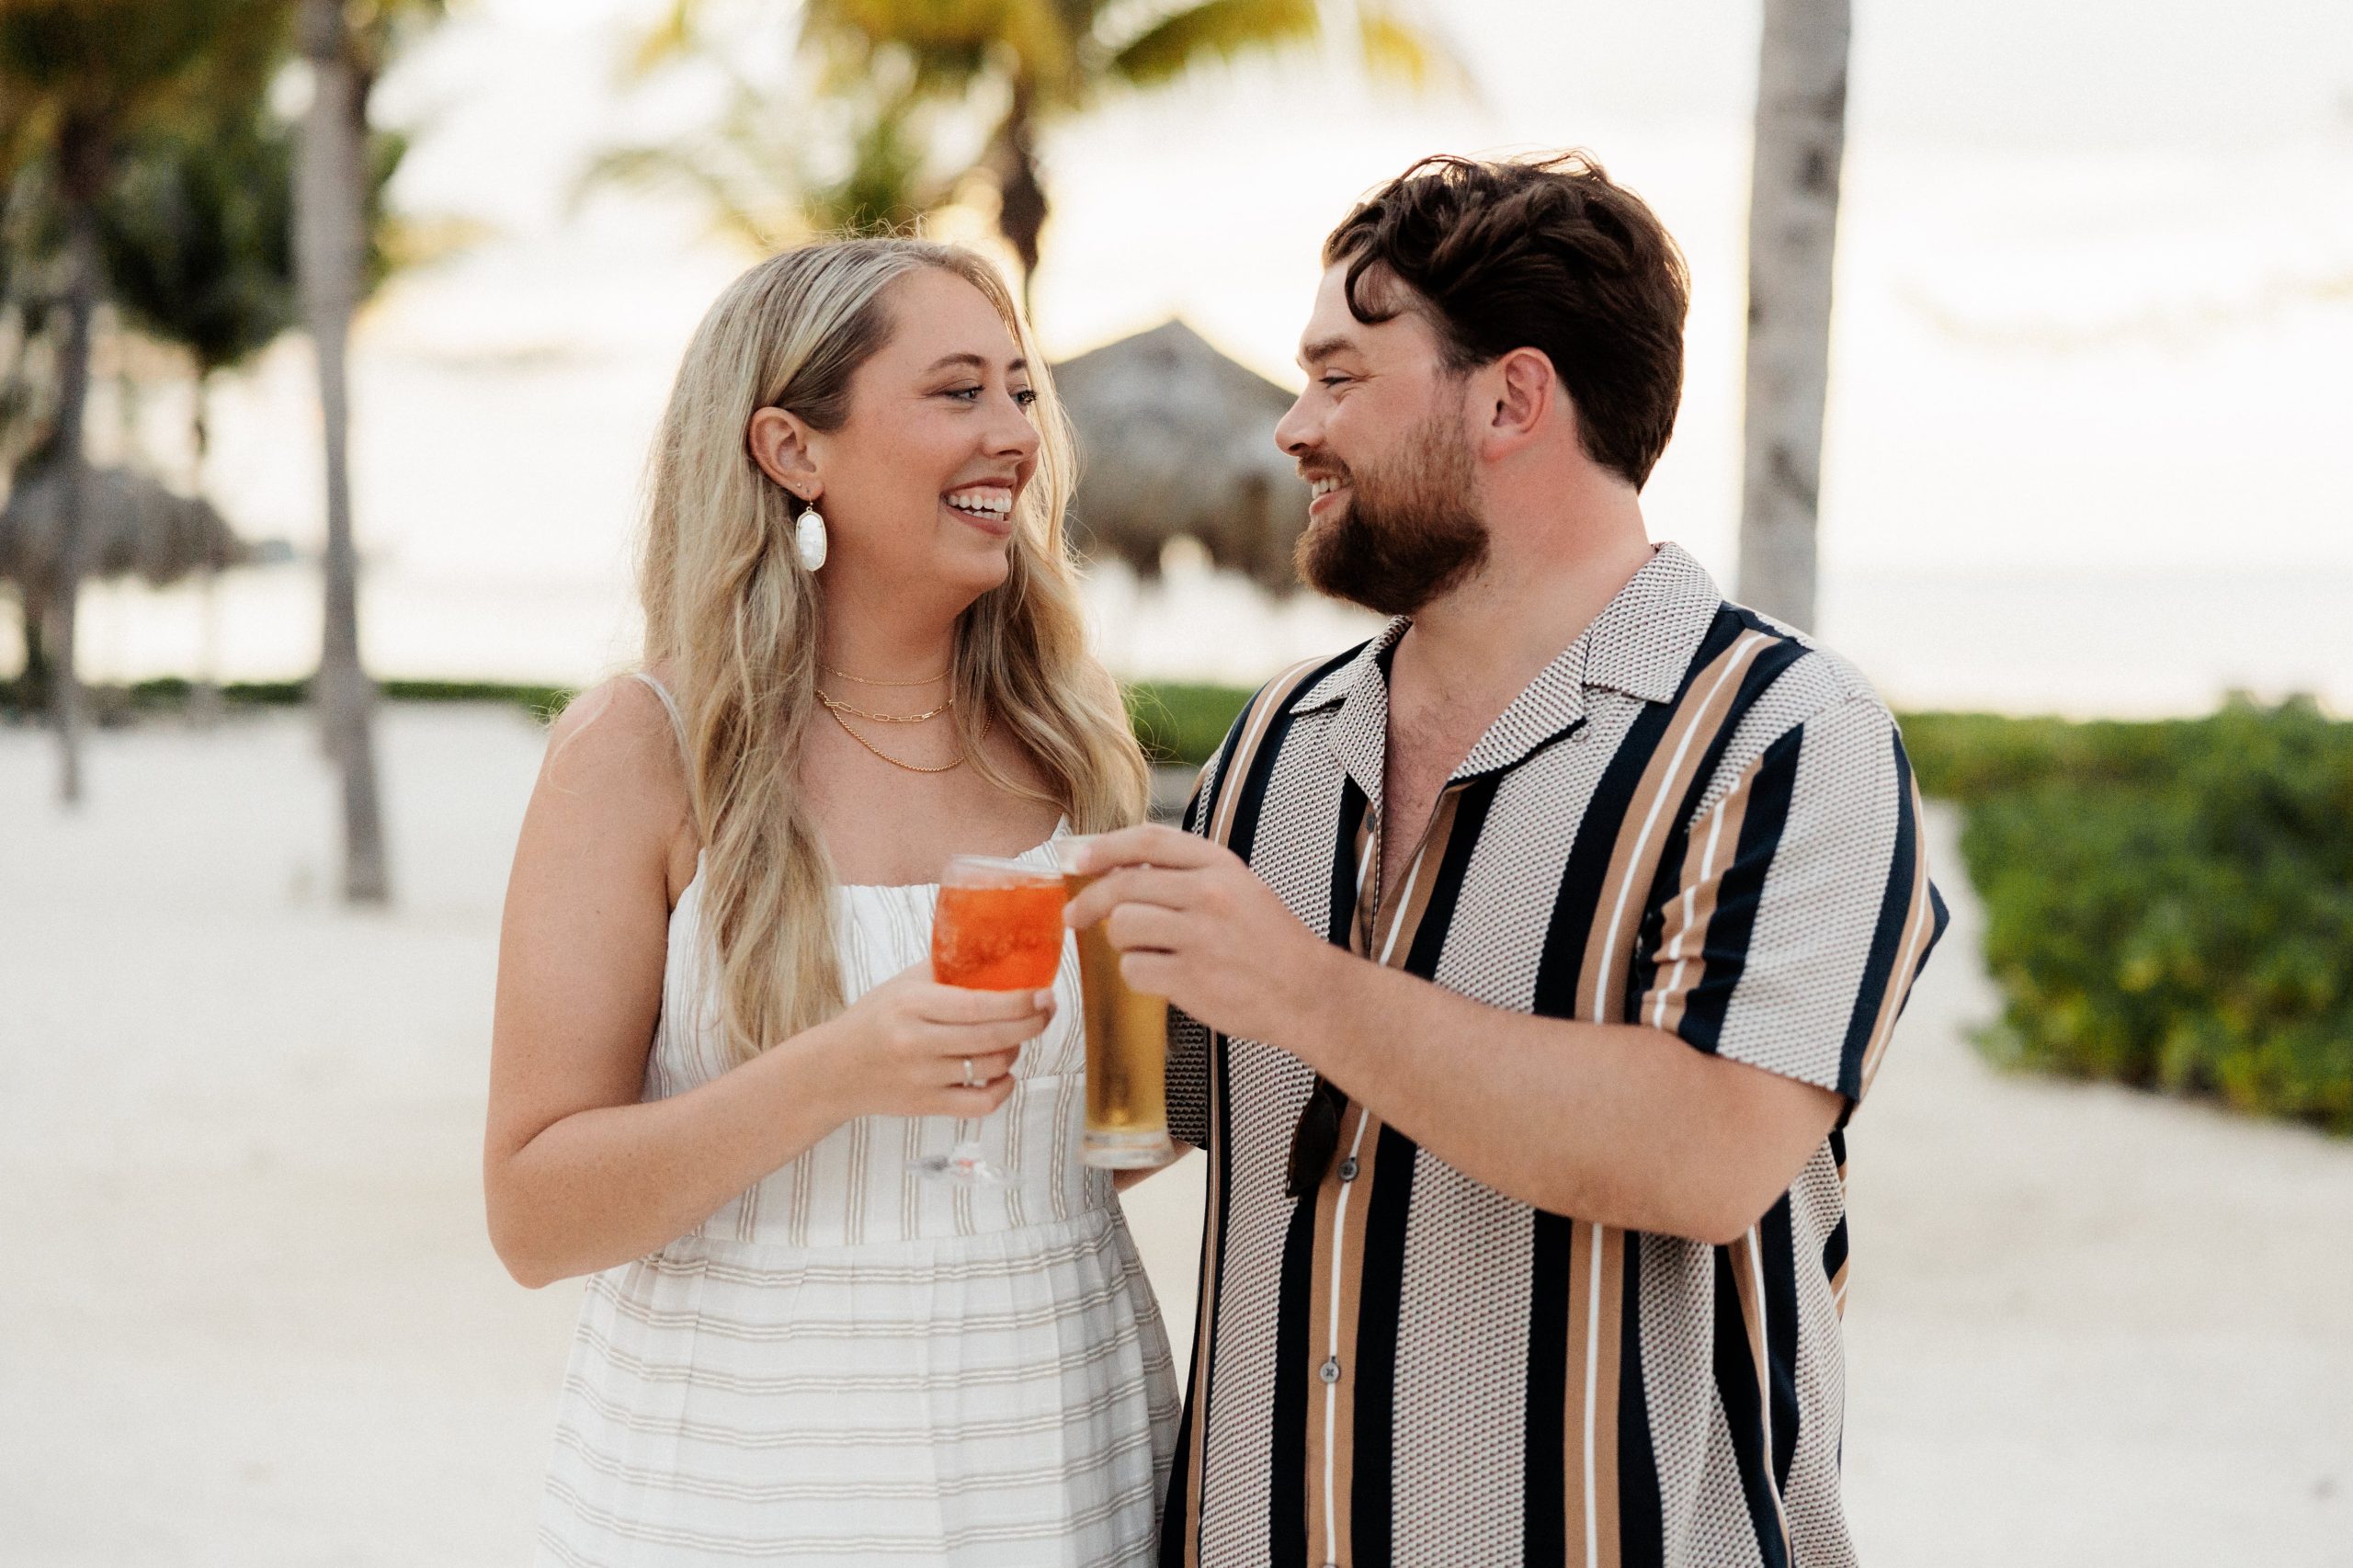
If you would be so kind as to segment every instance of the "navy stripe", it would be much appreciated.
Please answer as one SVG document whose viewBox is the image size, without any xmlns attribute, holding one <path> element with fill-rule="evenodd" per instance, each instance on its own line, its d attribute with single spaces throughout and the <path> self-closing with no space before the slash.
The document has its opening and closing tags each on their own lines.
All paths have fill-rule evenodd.
<svg viewBox="0 0 2353 1568">
<path fill-rule="evenodd" d="M 1838 1088 L 1850 1101 L 1860 1096 L 1863 1061 L 1888 999 L 1915 892 L 1919 825 L 1912 807 L 1912 770 L 1899 735 L 1892 740 L 1896 770 L 1897 831 L 1880 912 L 1841 1053 Z"/>
<path fill-rule="evenodd" d="M 1638 715 L 1597 782 L 1569 853 L 1548 926 L 1532 996 L 1531 1010 L 1538 1017 L 1566 1018 L 1577 1017 L 1577 990 L 1607 873 L 1637 786 L 1674 715 L 1673 705 L 1650 704 Z"/>
<path fill-rule="evenodd" d="M 1475 849 L 1501 782 L 1501 775 L 1491 775 L 1459 789 L 1447 837 L 1424 912 L 1415 927 L 1404 967 L 1407 972 L 1427 979 L 1434 978 L 1451 926 L 1472 855 Z"/>
<path fill-rule="evenodd" d="M 1715 1280 L 1713 1373 L 1718 1397 L 1727 1422 L 1731 1445 L 1764 1568 L 1789 1568 L 1763 1439 L 1763 1419 L 1757 1371 L 1752 1356 L 1730 1247 L 1719 1245 L 1713 1249 Z"/>
<path fill-rule="evenodd" d="M 1618 1422 L 1619 1558 L 1620 1568 L 1665 1568 L 1663 1496 L 1644 1383 L 1641 1286 L 1646 1239 L 1630 1231 L 1624 1237 Z"/>
<path fill-rule="evenodd" d="M 1354 924 L 1358 916 L 1357 903 L 1359 871 L 1356 842 L 1370 801 L 1356 780 L 1343 773 L 1331 868 L 1327 939 L 1334 945 L 1346 949 L 1351 948 Z"/>
<path fill-rule="evenodd" d="M 1183 1568 L 1186 1548 L 1184 1523 L 1189 1511 L 1191 1436 L 1195 1426 L 1199 1377 L 1189 1378 L 1183 1403 L 1167 1488 L 1163 1500 L 1156 1558 L 1160 1568 Z"/>
<path fill-rule="evenodd" d="M 1540 1210 L 1533 1214 L 1531 1275 L 1523 1462 L 1523 1560 L 1528 1568 L 1562 1568 L 1566 1560 L 1564 1455 L 1570 1279 L 1574 1221 Z M 1627 1237 L 1630 1275 L 1635 1237 Z"/>
<path fill-rule="evenodd" d="M 1701 977 L 1687 996 L 1678 1033 L 1688 1043 L 1706 1052 L 1716 1052 L 1731 997 L 1744 971 L 1766 878 L 1780 843 L 1791 804 L 1803 733 L 1802 726 L 1784 734 L 1767 749 L 1754 774 L 1735 854 L 1719 884 L 1716 910 L 1703 936 Z"/>
<path fill-rule="evenodd" d="M 1790 1199 L 1786 1193 L 1756 1225 L 1763 1279 L 1771 1407 L 1772 1459 L 1776 1494 L 1785 1495 L 1801 1422 L 1796 1380 L 1798 1346 L 1798 1300 L 1793 1219 Z"/>
<path fill-rule="evenodd" d="M 1354 1422 L 1351 1518 L 1352 1563 L 1358 1568 L 1382 1568 L 1392 1559 L 1395 1374 L 1406 1234 L 1418 1160 L 1417 1144 L 1384 1124 L 1376 1142 L 1374 1182 L 1367 1206 L 1359 1272 L 1359 1303 L 1353 1376 Z"/>
<path fill-rule="evenodd" d="M 1848 1218 L 1843 1213 L 1824 1242 L 1821 1260 L 1824 1279 L 1834 1280 L 1848 1260 L 1850 1245 Z"/>
<path fill-rule="evenodd" d="M 1309 1387 L 1315 1378 L 1309 1336 L 1312 1311 L 1315 1210 L 1312 1199 L 1296 1203 L 1283 1247 L 1273 1370 L 1272 1416 L 1267 1435 L 1269 1476 L 1268 1550 L 1272 1562 L 1306 1562 L 1307 1530 Z"/>
<path fill-rule="evenodd" d="M 1643 910 L 1623 1002 L 1624 1017 L 1636 1018 L 1641 999 L 1656 986 L 1665 911 L 1681 892 L 1683 870 L 1688 857 L 1693 821 L 1714 779 L 1733 737 L 1756 703 L 1791 665 L 1809 652 L 1802 644 L 1783 637 L 1752 658 L 1731 701 L 1689 776 L 1685 793 L 1676 808 Z M 1746 611 L 1730 616 L 1739 627 L 1779 636 Z"/>
</svg>

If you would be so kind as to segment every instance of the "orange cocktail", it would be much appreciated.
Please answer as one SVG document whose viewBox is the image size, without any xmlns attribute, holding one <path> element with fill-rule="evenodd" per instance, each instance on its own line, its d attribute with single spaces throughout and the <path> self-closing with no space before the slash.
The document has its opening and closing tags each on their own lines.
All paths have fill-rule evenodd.
<svg viewBox="0 0 2353 1568">
<path fill-rule="evenodd" d="M 951 860 L 943 879 L 932 932 L 932 966 L 937 982 L 961 987 L 995 990 L 1042 989 L 1053 984 L 1067 935 L 1061 921 L 1066 896 L 1061 875 L 1016 861 L 961 855 Z"/>
</svg>

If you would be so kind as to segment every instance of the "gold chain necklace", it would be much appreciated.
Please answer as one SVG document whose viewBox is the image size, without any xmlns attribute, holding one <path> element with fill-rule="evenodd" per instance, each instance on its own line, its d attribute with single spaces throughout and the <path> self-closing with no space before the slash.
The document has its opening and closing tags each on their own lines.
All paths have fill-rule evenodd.
<svg viewBox="0 0 2353 1568">
<path fill-rule="evenodd" d="M 909 763 L 890 755 L 858 734 L 829 704 L 826 710 L 844 733 L 858 744 L 885 762 L 904 770 L 919 774 L 939 774 L 951 771 L 964 765 L 969 758 L 962 753 L 952 762 L 940 767 L 926 767 Z M 983 725 L 982 736 L 985 738 L 993 722 L 993 719 Z"/>
<path fill-rule="evenodd" d="M 869 711 L 835 699 L 819 689 L 814 693 L 822 704 L 837 714 L 845 713 L 875 722 L 909 724 L 924 722 L 938 716 L 953 706 L 956 699 L 952 694 L 941 704 L 923 713 L 908 716 L 881 714 Z"/>
<path fill-rule="evenodd" d="M 936 685 L 948 679 L 949 672 L 943 672 L 940 676 L 915 681 L 887 681 L 858 676 L 839 668 L 820 663 L 820 668 L 825 672 L 859 684 L 877 687 L 904 688 Z"/>
</svg>

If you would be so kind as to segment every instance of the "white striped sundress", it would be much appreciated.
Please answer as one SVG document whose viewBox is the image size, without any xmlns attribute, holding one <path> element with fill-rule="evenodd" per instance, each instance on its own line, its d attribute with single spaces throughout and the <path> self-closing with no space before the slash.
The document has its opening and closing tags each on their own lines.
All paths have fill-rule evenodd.
<svg viewBox="0 0 2353 1568">
<path fill-rule="evenodd" d="M 1074 952 L 1065 952 L 1054 1024 L 1022 1051 L 1007 1103 L 983 1123 L 870 1116 L 841 1128 L 657 1253 L 590 1279 L 569 1361 L 541 1515 L 540 1562 L 566 1568 L 789 1562 L 797 1563 L 1129 1564 L 1151 1561 L 1159 1500 L 1173 1454 L 1177 1396 L 1165 1329 L 1106 1174 L 1079 1164 L 1084 1058 Z M 726 1071 L 712 960 L 699 916 L 699 869 L 670 918 L 661 1014 L 642 1094 L 648 1100 L 683 1092 Z M 841 888 L 835 913 L 846 990 L 852 998 L 926 956 L 936 886 Z M 927 1180 L 906 1168 L 911 1156 L 943 1151 L 972 1134 L 1015 1182 L 996 1189 Z M 1021 858 L 1051 865 L 1051 840 Z"/>
</svg>

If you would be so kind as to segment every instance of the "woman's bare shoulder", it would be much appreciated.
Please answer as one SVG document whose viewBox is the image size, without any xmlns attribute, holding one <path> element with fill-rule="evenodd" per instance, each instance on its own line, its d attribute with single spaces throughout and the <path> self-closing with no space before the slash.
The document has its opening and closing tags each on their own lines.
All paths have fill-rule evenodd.
<svg viewBox="0 0 2353 1568">
<path fill-rule="evenodd" d="M 620 675 L 580 692 L 552 722 L 537 793 L 563 816 L 579 815 L 609 828 L 633 824 L 666 838 L 687 815 L 688 788 L 678 736 L 665 704 L 652 687 L 636 676 Z"/>
</svg>

